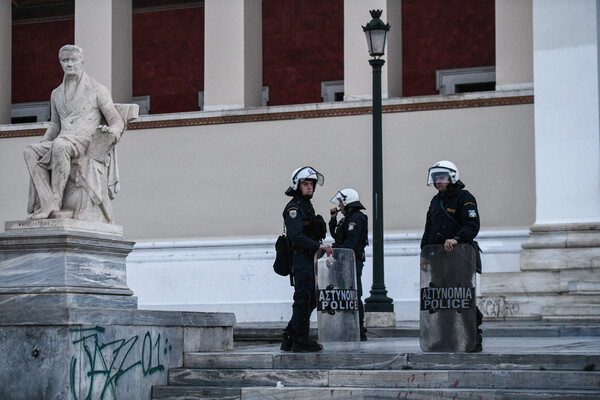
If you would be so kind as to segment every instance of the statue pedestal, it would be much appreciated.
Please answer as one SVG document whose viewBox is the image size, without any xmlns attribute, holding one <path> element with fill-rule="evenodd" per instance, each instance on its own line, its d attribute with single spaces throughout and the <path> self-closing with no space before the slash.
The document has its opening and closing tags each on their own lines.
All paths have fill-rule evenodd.
<svg viewBox="0 0 600 400">
<path fill-rule="evenodd" d="M 236 317 L 230 313 L 211 313 L 137 310 L 137 300 L 126 283 L 126 258 L 135 243 L 123 239 L 121 226 L 68 219 L 48 219 L 46 220 L 5 222 L 5 233 L 0 234 L 0 338 L 4 351 L 0 352 L 0 398 L 23 399 L 150 398 L 152 385 L 166 385 L 168 369 L 182 366 L 184 352 L 203 351 L 221 351 L 233 349 L 233 327 Z"/>
<path fill-rule="evenodd" d="M 137 308 L 137 300 L 127 285 L 126 276 L 126 257 L 132 250 L 135 243 L 122 238 L 122 226 L 100 223 L 92 223 L 70 219 L 48 219 L 31 221 L 10 221 L 5 223 L 5 234 L 0 235 L 0 309 L 30 308 L 63 307 Z"/>
</svg>

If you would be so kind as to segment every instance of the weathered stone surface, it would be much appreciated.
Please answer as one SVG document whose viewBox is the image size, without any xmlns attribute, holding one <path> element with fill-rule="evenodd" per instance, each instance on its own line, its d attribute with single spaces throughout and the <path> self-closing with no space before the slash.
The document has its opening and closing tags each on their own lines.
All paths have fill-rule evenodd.
<svg viewBox="0 0 600 400">
<path fill-rule="evenodd" d="M 391 327 L 395 326 L 396 322 L 396 314 L 393 312 L 365 312 L 365 327 Z"/>
<path fill-rule="evenodd" d="M 210 369 L 221 368 L 273 368 L 273 355 L 268 353 L 184 353 L 185 365 L 190 368 L 206 368 Z"/>
<path fill-rule="evenodd" d="M 537 272 L 505 273 L 482 274 L 480 281 L 480 288 L 481 292 L 489 296 L 495 294 L 503 295 L 531 293 L 555 293 L 560 291 L 559 272 L 543 271 Z"/>
<path fill-rule="evenodd" d="M 169 327 L 89 325 L 62 326 L 0 327 L 0 341 L 3 345 L 3 350 L 0 354 L 0 398 L 17 400 L 42 399 L 107 398 L 148 398 L 152 385 L 165 384 L 167 369 L 182 365 L 181 347 L 183 339 L 181 329 Z"/>
<path fill-rule="evenodd" d="M 25 220 L 5 221 L 5 233 L 21 233 L 47 231 L 58 231 L 71 230 L 101 234 L 123 236 L 123 227 L 119 225 L 96 222 L 92 222 L 81 220 L 63 218 L 61 219 Z"/>
<path fill-rule="evenodd" d="M 219 386 L 231 387 L 252 386 L 274 386 L 279 382 L 286 386 L 305 386 L 309 381 L 311 386 L 324 387 L 330 385 L 328 380 L 329 374 L 327 370 L 281 370 L 241 369 L 174 369 L 169 372 L 169 384 L 176 385 Z"/>
<path fill-rule="evenodd" d="M 534 318 L 551 320 L 600 319 L 596 300 L 600 291 L 600 282 L 598 264 L 600 257 L 600 223 L 580 223 L 535 225 L 531 227 L 531 236 L 522 246 L 520 261 L 520 272 L 483 274 L 481 278 L 479 307 L 486 318 L 501 319 L 524 318 Z"/>
<path fill-rule="evenodd" d="M 210 313 L 137 310 L 137 299 L 127 285 L 125 261 L 134 244 L 118 234 L 121 230 L 105 224 L 59 219 L 12 224 L 8 233 L 0 234 L 0 342 L 4 346 L 0 356 L 0 399 L 148 399 L 153 385 L 166 384 L 168 369 L 182 366 L 184 351 L 224 351 L 233 349 L 233 327 L 236 317 L 230 313 Z"/>
<path fill-rule="evenodd" d="M 120 296 L 131 297 L 133 293 L 127 285 L 126 274 L 126 258 L 133 247 L 134 243 L 119 236 L 106 234 L 102 228 L 109 224 L 93 224 L 80 221 L 73 225 L 67 220 L 56 220 L 51 223 L 53 231 L 43 228 L 0 234 L 0 308 L 7 307 L 12 309 L 16 306 L 53 307 L 63 304 L 68 306 L 105 307 L 136 307 L 137 299 L 122 300 Z M 88 229 L 91 225 L 100 227 L 98 232 L 93 232 Z"/>
</svg>

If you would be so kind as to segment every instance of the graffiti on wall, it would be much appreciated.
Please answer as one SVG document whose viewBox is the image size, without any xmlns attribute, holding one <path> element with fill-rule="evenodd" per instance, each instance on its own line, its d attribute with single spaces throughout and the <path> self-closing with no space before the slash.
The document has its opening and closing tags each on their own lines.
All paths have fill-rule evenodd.
<svg viewBox="0 0 600 400">
<path fill-rule="evenodd" d="M 161 362 L 161 352 L 164 357 L 172 350 L 167 338 L 162 342 L 160 333 L 154 337 L 148 330 L 141 339 L 137 334 L 127 338 L 104 341 L 105 328 L 98 326 L 84 328 L 75 328 L 70 330 L 71 334 L 78 336 L 71 343 L 80 347 L 80 359 L 74 356 L 71 358 L 69 376 L 72 399 L 79 400 L 78 393 L 81 393 L 81 400 L 93 400 L 118 399 L 116 387 L 120 379 L 136 374 L 140 374 L 145 377 L 165 371 L 165 367 Z"/>
<path fill-rule="evenodd" d="M 514 316 L 518 314 L 520 310 L 520 305 L 516 303 L 507 302 L 503 296 L 497 297 L 485 297 L 480 300 L 478 306 L 483 316 L 488 318 L 503 319 L 507 317 Z"/>
</svg>

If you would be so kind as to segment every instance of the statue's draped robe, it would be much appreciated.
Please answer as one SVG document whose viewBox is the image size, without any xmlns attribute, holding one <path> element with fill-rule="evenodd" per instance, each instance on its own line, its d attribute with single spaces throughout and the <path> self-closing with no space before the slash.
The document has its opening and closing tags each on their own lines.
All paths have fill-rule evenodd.
<svg viewBox="0 0 600 400">
<path fill-rule="evenodd" d="M 64 82 L 52 92 L 51 99 L 52 124 L 58 124 L 57 129 L 49 130 L 55 132 L 54 137 L 44 137 L 41 158 L 38 164 L 43 167 L 50 170 L 52 163 L 51 142 L 59 137 L 69 141 L 75 145 L 77 152 L 71 163 L 76 164 L 78 168 L 72 168 L 71 177 L 74 181 L 76 186 L 83 188 L 93 203 L 100 206 L 110 223 L 112 218 L 112 209 L 108 203 L 112 200 L 119 189 L 119 180 L 115 148 L 114 144 L 119 140 L 122 130 L 116 135 L 106 132 L 102 132 L 98 129 L 99 125 L 107 123 L 100 109 L 105 103 L 112 101 L 108 90 L 83 72 L 72 99 L 67 99 Z M 28 212 L 33 213 L 39 201 L 33 182 L 30 182 Z M 102 178 L 106 173 L 106 179 Z"/>
</svg>

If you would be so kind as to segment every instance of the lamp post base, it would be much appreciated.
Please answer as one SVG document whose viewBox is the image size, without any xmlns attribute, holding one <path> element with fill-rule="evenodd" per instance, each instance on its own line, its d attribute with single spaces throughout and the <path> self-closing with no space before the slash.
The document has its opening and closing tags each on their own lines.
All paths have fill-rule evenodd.
<svg viewBox="0 0 600 400">
<path fill-rule="evenodd" d="M 365 325 L 367 328 L 390 327 L 396 327 L 396 316 L 394 312 L 365 312 Z"/>
</svg>

